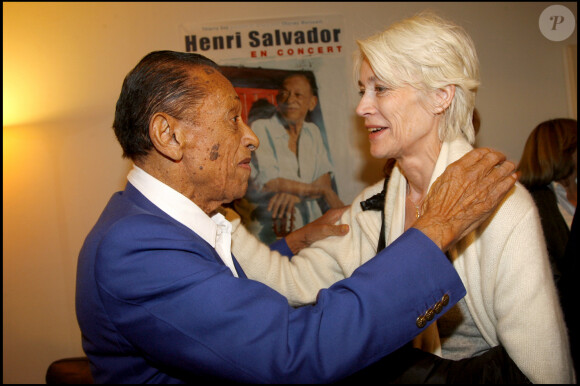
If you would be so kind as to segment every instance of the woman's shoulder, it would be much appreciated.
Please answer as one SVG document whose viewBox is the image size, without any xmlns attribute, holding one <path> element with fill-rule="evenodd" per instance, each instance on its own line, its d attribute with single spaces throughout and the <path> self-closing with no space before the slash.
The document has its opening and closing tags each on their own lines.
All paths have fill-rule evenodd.
<svg viewBox="0 0 580 386">
<path fill-rule="evenodd" d="M 534 202 L 530 194 L 520 183 L 516 184 L 504 199 L 489 220 L 486 228 L 500 230 L 504 232 L 516 228 L 523 229 L 522 225 L 533 234 L 532 230 L 541 227 L 540 219 Z"/>
<path fill-rule="evenodd" d="M 508 194 L 502 206 L 505 205 L 511 210 L 524 211 L 530 210 L 535 208 L 535 204 L 533 199 L 531 195 L 527 189 L 523 185 L 518 182 L 517 181 L 515 185 L 512 189 Z"/>
<path fill-rule="evenodd" d="M 496 211 L 496 215 L 500 213 L 513 216 L 514 212 L 518 212 L 525 213 L 535 207 L 533 199 L 531 195 L 521 183 L 517 182 Z M 448 142 L 448 164 L 460 158 L 473 149 L 473 148 L 464 138 L 460 137 Z"/>
</svg>

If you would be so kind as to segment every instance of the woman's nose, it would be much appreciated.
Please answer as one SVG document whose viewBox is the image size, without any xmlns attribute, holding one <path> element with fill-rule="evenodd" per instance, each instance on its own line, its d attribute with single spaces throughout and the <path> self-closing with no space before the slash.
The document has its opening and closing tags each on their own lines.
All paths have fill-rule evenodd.
<svg viewBox="0 0 580 386">
<path fill-rule="evenodd" d="M 374 111 L 374 107 L 370 100 L 370 98 L 365 94 L 363 94 L 357 106 L 356 111 L 357 115 L 363 117 L 367 115 L 372 114 Z"/>
</svg>

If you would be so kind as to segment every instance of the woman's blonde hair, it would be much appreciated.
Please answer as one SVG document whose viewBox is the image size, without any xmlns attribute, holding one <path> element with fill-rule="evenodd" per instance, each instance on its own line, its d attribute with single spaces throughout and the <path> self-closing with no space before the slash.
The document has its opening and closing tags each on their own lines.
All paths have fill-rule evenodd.
<svg viewBox="0 0 580 386">
<path fill-rule="evenodd" d="M 451 85 L 455 85 L 455 95 L 450 105 L 445 112 L 445 117 L 439 128 L 439 137 L 442 141 L 453 139 L 462 133 L 470 143 L 474 144 L 475 136 L 472 119 L 477 89 L 480 83 L 479 74 L 479 63 L 473 41 L 463 28 L 430 12 L 425 12 L 395 23 L 382 32 L 363 40 L 358 40 L 359 54 L 355 59 L 355 70 L 358 75 L 362 61 L 367 60 L 376 76 L 390 88 L 398 88 L 407 84 L 427 94 L 438 89 Z"/>
</svg>

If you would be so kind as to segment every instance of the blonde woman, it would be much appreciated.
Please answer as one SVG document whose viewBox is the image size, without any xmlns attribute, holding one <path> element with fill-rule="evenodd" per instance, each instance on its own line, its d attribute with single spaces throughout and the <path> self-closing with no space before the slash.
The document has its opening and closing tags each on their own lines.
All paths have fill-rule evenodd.
<svg viewBox="0 0 580 386">
<path fill-rule="evenodd" d="M 422 215 L 422 205 L 431 185 L 447 166 L 471 150 L 475 135 L 472 121 L 476 92 L 480 83 L 478 58 L 473 42 L 463 28 L 429 13 L 426 13 L 397 22 L 383 32 L 358 42 L 360 51 L 356 66 L 361 100 L 355 112 L 364 119 L 372 155 L 377 158 L 394 159 L 395 163 L 387 186 L 383 211 L 363 211 L 359 203 L 383 191 L 383 180 L 365 189 L 340 219 L 351 227 L 348 235 L 318 241 L 289 260 L 261 249 L 258 258 L 255 245 L 236 243 L 246 232 L 238 226 L 233 238 L 233 252 L 250 278 L 262 281 L 285 295 L 293 305 L 315 302 L 318 290 L 352 274 L 355 269 L 376 255 L 380 235 L 389 246 Z M 574 379 L 567 334 L 551 273 L 539 217 L 530 194 L 519 183 L 492 216 L 485 223 L 462 239 L 447 253 L 467 289 L 467 294 L 456 306 L 437 321 L 437 326 L 425 331 L 415 345 L 445 358 L 456 359 L 472 357 L 501 344 L 523 373 L 534 383 L 572 383 Z"/>
</svg>

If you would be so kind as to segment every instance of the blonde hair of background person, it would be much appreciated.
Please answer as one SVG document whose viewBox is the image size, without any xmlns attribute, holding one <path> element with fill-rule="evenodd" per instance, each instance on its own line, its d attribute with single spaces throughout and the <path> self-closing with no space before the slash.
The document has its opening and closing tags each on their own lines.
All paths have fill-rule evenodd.
<svg viewBox="0 0 580 386">
<path fill-rule="evenodd" d="M 426 12 L 396 23 L 383 32 L 359 42 L 360 56 L 356 61 L 362 98 L 357 109 L 369 130 L 378 132 L 369 134 L 373 157 L 398 159 L 390 178 L 385 203 L 385 235 L 389 246 L 414 220 L 414 210 L 409 203 L 411 191 L 417 198 L 424 194 L 448 165 L 472 149 L 475 136 L 472 120 L 476 92 L 479 85 L 479 66 L 474 44 L 463 28 Z M 460 357 L 477 355 L 474 349 L 483 350 L 501 344 L 522 371 L 534 383 L 573 383 L 574 377 L 566 329 L 552 278 L 538 214 L 530 194 L 518 184 L 503 203 L 487 221 L 452 248 L 448 254 L 468 291 L 463 301 L 463 320 L 456 326 L 461 329 L 446 336 L 440 349 L 435 346 L 433 350 L 450 359 L 450 345 L 461 348 Z M 382 180 L 362 192 L 341 218 L 352 230 L 344 237 L 332 237 L 312 244 L 290 260 L 274 258 L 266 250 L 238 243 L 233 236 L 233 251 L 249 277 L 265 282 L 289 298 L 292 304 L 314 303 L 318 290 L 350 275 L 355 268 L 374 257 L 381 227 L 380 213 L 362 210 L 358 203 L 380 192 L 383 186 Z M 416 96 L 418 103 L 411 106 L 435 127 L 428 133 L 430 140 L 428 151 L 414 149 L 415 162 L 410 164 L 407 152 L 414 147 L 396 148 L 382 137 L 397 140 L 391 132 L 398 125 L 405 126 L 405 122 L 398 122 L 400 111 L 386 111 L 392 118 L 384 128 L 370 113 L 369 97 L 388 102 L 404 94 Z M 415 135 L 409 130 L 401 130 L 402 135 Z M 421 181 L 416 175 L 431 177 Z M 362 79 L 369 71 L 373 71 L 372 76 Z M 471 343 L 475 340 L 483 346 L 477 347 Z M 432 343 L 438 344 L 436 334 Z"/>
</svg>

